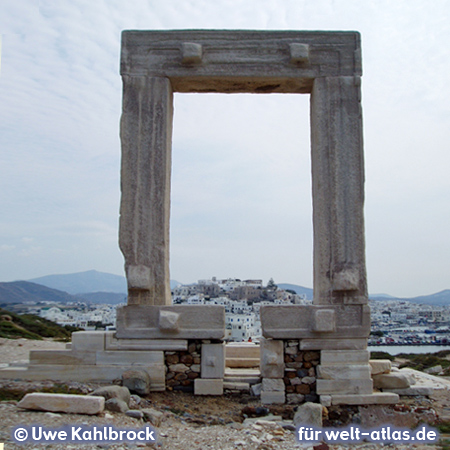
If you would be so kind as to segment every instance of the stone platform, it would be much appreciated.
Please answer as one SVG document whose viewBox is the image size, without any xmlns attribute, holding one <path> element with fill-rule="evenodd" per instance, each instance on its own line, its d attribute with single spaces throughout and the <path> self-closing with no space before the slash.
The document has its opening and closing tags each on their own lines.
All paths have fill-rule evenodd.
<svg viewBox="0 0 450 450">
<path fill-rule="evenodd" d="M 125 342 L 113 349 L 111 345 L 115 341 L 113 332 L 94 331 L 90 332 L 83 331 L 72 333 L 72 342 L 66 350 L 31 350 L 29 365 L 11 366 L 0 370 L 0 378 L 22 379 L 29 380 L 44 380 L 48 379 L 64 381 L 97 382 L 113 382 L 119 379 L 124 371 L 134 368 L 141 368 L 147 371 L 150 376 L 152 391 L 165 391 L 165 383 L 164 352 L 159 348 L 161 344 L 157 341 L 154 346 L 144 342 L 143 348 L 138 350 L 131 350 Z M 180 348 L 183 342 L 175 344 Z M 187 348 L 187 340 L 184 347 Z M 175 343 L 169 343 L 173 347 Z"/>
</svg>

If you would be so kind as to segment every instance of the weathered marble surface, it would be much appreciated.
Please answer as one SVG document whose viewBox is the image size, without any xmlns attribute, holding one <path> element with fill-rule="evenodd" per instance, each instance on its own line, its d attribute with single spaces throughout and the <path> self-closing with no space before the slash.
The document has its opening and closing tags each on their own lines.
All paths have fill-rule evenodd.
<svg viewBox="0 0 450 450">
<path fill-rule="evenodd" d="M 147 339 L 151 338 L 160 339 L 223 339 L 225 332 L 225 310 L 223 306 L 215 305 L 187 305 L 165 306 L 137 305 L 127 305 L 117 309 L 116 332 L 116 338 L 135 339 Z M 166 314 L 168 313 L 179 316 L 176 327 L 167 327 Z M 165 319 L 161 323 L 161 317 Z"/>
<path fill-rule="evenodd" d="M 170 79 L 175 92 L 271 93 L 304 93 L 311 92 L 313 79 L 317 77 L 361 75 L 360 35 L 356 32 L 298 31 L 208 30 L 190 30 L 156 31 L 122 31 L 121 75 L 166 77 Z"/>
</svg>

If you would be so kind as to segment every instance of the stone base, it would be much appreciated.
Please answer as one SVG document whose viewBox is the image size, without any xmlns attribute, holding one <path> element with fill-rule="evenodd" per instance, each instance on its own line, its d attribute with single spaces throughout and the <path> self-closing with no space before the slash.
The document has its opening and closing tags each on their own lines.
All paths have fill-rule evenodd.
<svg viewBox="0 0 450 450">
<path fill-rule="evenodd" d="M 176 348 L 187 349 L 187 341 L 166 340 L 166 345 L 159 340 L 150 343 L 150 340 L 134 341 L 116 339 L 113 332 L 89 332 L 83 331 L 72 333 L 72 344 L 67 346 L 66 350 L 34 350 L 30 352 L 30 363 L 25 366 L 12 365 L 0 370 L 0 379 L 46 380 L 50 379 L 58 381 L 102 382 L 111 383 L 121 378 L 123 371 L 139 368 L 145 370 L 150 376 L 152 391 L 165 391 L 164 346 L 169 350 Z"/>
<path fill-rule="evenodd" d="M 264 404 L 284 404 L 285 402 L 285 392 L 275 391 L 261 391 L 261 403 Z"/>
<path fill-rule="evenodd" d="M 195 379 L 194 384 L 194 395 L 223 395 L 224 384 L 222 379 L 207 379 L 201 378 L 203 379 Z"/>
<path fill-rule="evenodd" d="M 137 367 L 144 369 L 148 372 L 151 380 L 151 391 L 165 391 L 165 386 L 164 365 L 155 365 L 151 367 L 144 365 L 60 365 L 53 364 L 39 365 L 30 365 L 27 367 L 13 367 L 0 370 L 0 379 L 42 380 L 67 381 L 90 382 L 111 383 L 121 378 L 122 373 Z"/>
<path fill-rule="evenodd" d="M 410 386 L 412 387 L 401 389 L 397 389 L 393 388 L 389 389 L 383 389 L 383 392 L 389 392 L 397 394 L 401 396 L 429 396 L 433 394 L 434 388 L 431 386 Z"/>
<path fill-rule="evenodd" d="M 226 345 L 226 367 L 233 368 L 246 368 L 259 367 L 260 363 L 260 346 L 253 343 L 235 343 Z"/>
<path fill-rule="evenodd" d="M 382 404 L 395 404 L 399 402 L 399 398 L 398 394 L 388 393 L 375 393 L 370 394 L 350 395 L 331 395 L 331 405 L 359 405 Z"/>
<path fill-rule="evenodd" d="M 223 306 L 215 305 L 185 305 L 165 306 L 143 305 L 129 305 L 117 308 L 116 335 L 120 339 L 219 339 L 223 339 L 225 332 L 225 310 Z"/>
<path fill-rule="evenodd" d="M 371 394 L 373 391 L 373 383 L 371 379 L 331 380 L 317 379 L 317 394 L 321 395 L 326 394 L 340 394 L 344 395 L 363 394 Z"/>
</svg>

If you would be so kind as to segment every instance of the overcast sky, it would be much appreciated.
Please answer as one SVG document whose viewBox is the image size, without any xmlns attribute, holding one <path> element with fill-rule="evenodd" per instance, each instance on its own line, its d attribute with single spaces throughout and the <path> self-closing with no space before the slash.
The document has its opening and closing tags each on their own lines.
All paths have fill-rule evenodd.
<svg viewBox="0 0 450 450">
<path fill-rule="evenodd" d="M 450 80 L 450 2 L 444 0 L 201 0 L 40 0 L 0 0 L 1 67 L 0 87 L 0 282 L 93 269 L 123 275 L 123 258 L 118 248 L 121 86 L 119 73 L 120 33 L 125 29 L 358 30 L 362 36 L 363 70 L 363 105 L 366 175 L 366 241 L 369 290 L 404 297 L 433 293 L 450 287 Z M 243 95 L 175 94 L 171 226 L 171 278 L 186 283 L 210 277 L 262 278 L 312 287 L 312 229 L 309 133 L 309 95 Z"/>
</svg>

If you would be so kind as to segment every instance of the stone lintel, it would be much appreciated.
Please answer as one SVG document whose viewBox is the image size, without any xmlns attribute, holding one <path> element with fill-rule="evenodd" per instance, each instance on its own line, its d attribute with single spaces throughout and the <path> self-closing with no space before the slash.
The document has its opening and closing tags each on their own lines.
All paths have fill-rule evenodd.
<svg viewBox="0 0 450 450">
<path fill-rule="evenodd" d="M 215 305 L 180 305 L 170 306 L 148 305 L 127 305 L 117 309 L 116 332 L 116 338 L 121 339 L 169 339 L 173 340 L 180 339 L 223 339 L 225 332 L 225 310 L 223 306 Z M 165 325 L 161 327 L 161 317 L 165 317 L 169 313 L 178 315 L 177 322 L 177 327 L 167 328 Z"/>
<path fill-rule="evenodd" d="M 367 338 L 370 332 L 370 308 L 366 305 L 342 305 L 290 305 L 262 306 L 260 310 L 261 320 L 264 337 L 276 339 L 296 339 L 321 338 L 332 339 Z M 318 328 L 322 330 L 326 329 L 322 319 L 320 318 L 322 314 L 329 317 L 335 317 L 335 326 L 329 327 L 327 331 L 314 331 Z M 334 310 L 334 314 L 329 313 Z M 321 311 L 327 311 L 325 314 Z"/>
<path fill-rule="evenodd" d="M 131 31 L 122 31 L 121 75 L 160 77 L 169 78 L 175 92 L 224 92 L 267 93 L 271 92 L 288 93 L 304 93 L 311 92 L 314 77 L 361 76 L 361 60 L 360 37 L 358 32 L 290 31 L 214 30 Z"/>
<path fill-rule="evenodd" d="M 337 405 L 341 404 L 346 405 L 358 405 L 381 404 L 395 404 L 399 402 L 399 398 L 398 394 L 388 393 L 379 393 L 377 392 L 372 394 L 366 394 L 344 395 L 331 395 L 332 399 L 332 405 Z"/>
</svg>

